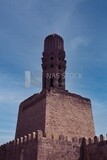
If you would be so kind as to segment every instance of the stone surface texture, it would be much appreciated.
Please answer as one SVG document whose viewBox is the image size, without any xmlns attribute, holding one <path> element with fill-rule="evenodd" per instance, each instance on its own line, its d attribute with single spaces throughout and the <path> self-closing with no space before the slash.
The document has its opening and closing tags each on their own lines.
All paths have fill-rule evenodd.
<svg viewBox="0 0 107 160">
<path fill-rule="evenodd" d="M 90 100 L 82 97 L 78 95 L 71 93 L 67 92 L 69 91 L 50 90 L 50 91 L 43 92 L 39 94 L 33 96 L 23 102 L 20 106 L 18 120 L 16 132 L 16 138 L 26 135 L 33 132 L 34 131 L 41 130 L 45 133 L 49 134 L 51 136 L 53 133 L 56 137 L 62 134 L 68 136 L 69 139 L 75 137 L 79 137 L 77 138 L 83 137 L 90 138 L 88 137 L 93 137 L 95 136 L 95 132 L 93 120 L 92 109 Z"/>
</svg>

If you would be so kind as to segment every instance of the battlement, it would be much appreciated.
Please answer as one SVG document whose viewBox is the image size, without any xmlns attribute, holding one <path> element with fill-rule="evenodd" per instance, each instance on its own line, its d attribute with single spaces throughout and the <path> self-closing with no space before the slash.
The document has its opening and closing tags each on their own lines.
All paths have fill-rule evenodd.
<svg viewBox="0 0 107 160">
<path fill-rule="evenodd" d="M 11 145 L 15 146 L 25 144 L 23 143 L 28 143 L 34 140 L 34 142 L 36 138 L 37 141 L 41 139 L 46 140 L 46 139 L 50 140 L 59 141 L 68 141 L 72 143 L 76 143 L 74 142 L 79 143 L 81 143 L 82 138 L 81 140 L 81 138 L 79 139 L 75 137 L 70 139 L 72 140 L 71 141 L 67 139 L 69 138 L 68 137 L 63 135 L 60 135 L 57 137 L 52 134 L 51 136 L 46 133 L 44 135 L 43 131 L 39 130 L 37 132 L 33 132 L 29 134 L 19 138 L 17 138 L 14 140 L 0 146 L 0 147 L 8 145 L 8 146 Z"/>
<path fill-rule="evenodd" d="M 64 135 L 60 135 L 56 137 L 54 134 L 50 135 L 47 133 L 44 134 L 41 130 L 37 130 L 36 132 L 32 132 L 32 133 L 16 139 L 0 146 L 0 159 L 13 160 L 19 160 L 22 155 L 23 157 L 23 152 L 27 150 L 29 151 L 30 155 L 30 157 L 27 151 L 26 153 L 24 159 L 32 160 L 34 160 L 36 156 L 37 158 L 37 160 L 46 160 L 47 158 L 50 160 L 51 160 L 53 156 L 56 158 L 58 158 L 55 156 L 58 156 L 60 160 L 67 157 L 74 157 L 75 160 L 79 160 L 82 154 L 87 158 L 84 160 L 91 160 L 93 155 L 92 154 L 94 149 L 94 151 L 96 156 L 95 160 L 99 160 L 98 157 L 98 150 L 102 150 L 103 154 L 103 156 L 106 156 L 105 148 L 107 148 L 107 136 L 100 135 L 99 137 L 96 136 L 92 138 L 76 138 L 76 137 L 69 139 L 65 136 Z M 33 147 L 33 151 L 32 149 Z M 83 156 L 82 159 L 83 160 Z"/>
<path fill-rule="evenodd" d="M 100 137 L 95 136 L 92 140 L 90 137 L 87 141 L 87 139 L 84 139 L 84 142 L 82 146 L 80 147 L 83 149 L 80 149 L 84 152 L 82 152 L 84 157 L 85 157 L 85 160 L 104 160 L 104 159 L 106 160 L 107 158 L 107 135 L 106 137 L 102 135 L 98 136 Z"/>
<path fill-rule="evenodd" d="M 47 157 L 51 160 L 53 156 L 66 157 L 66 155 L 79 157 L 79 149 L 82 141 L 77 138 L 76 137 L 71 140 L 73 141 L 69 141 L 67 137 L 62 135 L 61 135 L 57 137 L 52 134 L 51 136 L 47 134 L 42 134 L 44 133 L 40 130 L 36 131 L 38 132 L 32 132 L 32 133 L 19 138 L 14 139 L 16 140 L 10 141 L 10 142 L 0 146 L 0 159 L 5 160 L 19 160 L 24 156 L 24 160 L 26 159 L 29 160 L 33 160 L 35 159 L 40 160 L 47 159 Z M 23 156 L 23 152 L 25 152 L 25 153 Z M 63 153 L 62 151 L 63 149 Z M 27 151 L 29 152 L 26 152 Z"/>
<path fill-rule="evenodd" d="M 19 138 L 17 138 L 14 140 L 0 146 L 0 147 L 8 145 L 8 146 L 11 145 L 15 146 L 25 144 L 23 143 L 28 143 L 36 139 L 37 141 L 41 139 L 45 140 L 46 139 L 56 141 L 65 141 L 65 142 L 69 141 L 71 143 L 76 143 L 81 144 L 81 143 L 84 138 L 85 142 L 86 145 L 95 144 L 102 142 L 106 144 L 107 144 L 107 135 L 105 136 L 102 135 L 102 133 L 99 137 L 97 136 L 96 136 L 92 138 L 88 138 L 82 137 L 80 138 L 74 137 L 70 139 L 66 136 L 62 135 L 57 136 L 57 137 L 53 135 L 55 134 L 48 135 L 47 133 L 43 133 L 43 131 L 39 130 L 35 131 L 37 132 L 33 132 L 29 134 Z"/>
<path fill-rule="evenodd" d="M 99 137 L 97 136 L 93 137 L 95 138 L 87 138 L 89 139 L 85 138 L 85 141 L 86 145 L 95 144 L 96 144 L 100 143 L 98 144 L 103 143 L 107 144 L 107 135 L 105 136 L 103 136 L 102 133 Z"/>
</svg>

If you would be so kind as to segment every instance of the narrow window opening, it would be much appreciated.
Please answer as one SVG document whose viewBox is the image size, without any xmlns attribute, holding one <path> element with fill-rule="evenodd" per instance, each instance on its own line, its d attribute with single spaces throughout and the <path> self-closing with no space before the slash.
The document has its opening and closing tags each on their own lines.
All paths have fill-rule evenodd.
<svg viewBox="0 0 107 160">
<path fill-rule="evenodd" d="M 60 64 L 58 68 L 61 69 L 61 68 Z"/>
<path fill-rule="evenodd" d="M 61 87 L 61 78 L 59 78 L 58 81 L 59 87 Z"/>
<path fill-rule="evenodd" d="M 51 64 L 51 68 L 53 68 L 53 64 Z"/>
<path fill-rule="evenodd" d="M 53 78 L 51 78 L 50 81 L 50 86 L 53 87 Z"/>
</svg>

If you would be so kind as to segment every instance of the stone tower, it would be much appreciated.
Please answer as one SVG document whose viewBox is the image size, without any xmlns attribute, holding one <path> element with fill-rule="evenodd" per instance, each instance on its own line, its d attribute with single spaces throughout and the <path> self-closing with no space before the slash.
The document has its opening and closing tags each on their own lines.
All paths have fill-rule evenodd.
<svg viewBox="0 0 107 160">
<path fill-rule="evenodd" d="M 65 75 L 66 63 L 65 58 L 64 43 L 63 39 L 59 35 L 53 34 L 45 38 L 44 45 L 44 49 L 42 61 L 43 77 L 43 90 L 46 89 L 57 88 L 61 89 L 65 89 Z"/>
<path fill-rule="evenodd" d="M 34 132 L 38 130 L 42 130 L 45 133 L 51 136 L 53 133 L 57 138 L 57 136 L 62 135 L 68 136 L 68 138 L 76 137 L 80 138 L 81 137 L 94 137 L 95 133 L 92 111 L 91 103 L 90 99 L 88 99 L 76 94 L 68 92 L 65 88 L 65 76 L 66 63 L 65 58 L 64 43 L 63 38 L 56 34 L 52 34 L 45 38 L 44 45 L 44 49 L 42 61 L 43 76 L 42 77 L 43 80 L 42 89 L 41 93 L 35 94 L 24 101 L 20 104 L 17 124 L 16 133 L 16 138 L 21 137 L 30 133 Z"/>
</svg>

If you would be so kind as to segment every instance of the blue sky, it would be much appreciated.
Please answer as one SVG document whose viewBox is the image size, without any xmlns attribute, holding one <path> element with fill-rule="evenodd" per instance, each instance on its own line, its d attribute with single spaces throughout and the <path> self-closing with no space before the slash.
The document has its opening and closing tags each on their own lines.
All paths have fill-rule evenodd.
<svg viewBox="0 0 107 160">
<path fill-rule="evenodd" d="M 43 42 L 45 37 L 51 33 L 55 33 L 59 34 L 64 38 L 66 55 L 67 63 L 67 73 L 77 73 L 82 74 L 82 78 L 77 78 L 67 77 L 66 82 L 66 88 L 71 92 L 77 93 L 83 96 L 90 98 L 92 101 L 94 119 L 96 130 L 97 135 L 102 134 L 106 135 L 107 131 L 107 71 L 107 4 L 107 0 L 49 0 L 25 0 L 4 0 L 0 2 L 0 144 L 12 140 L 14 137 L 18 111 L 18 107 L 21 101 L 33 94 L 41 91 L 41 83 L 33 85 L 29 88 L 25 88 L 24 83 L 24 72 L 28 70 L 34 72 L 41 72 L 41 58 L 43 50 Z M 40 77 L 38 81 L 42 81 Z"/>
</svg>

